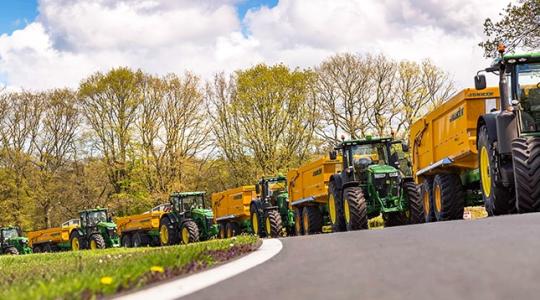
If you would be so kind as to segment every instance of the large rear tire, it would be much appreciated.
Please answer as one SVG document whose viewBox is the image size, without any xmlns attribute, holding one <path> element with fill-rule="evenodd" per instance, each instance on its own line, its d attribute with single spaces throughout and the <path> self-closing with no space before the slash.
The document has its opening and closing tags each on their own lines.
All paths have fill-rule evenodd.
<svg viewBox="0 0 540 300">
<path fill-rule="evenodd" d="M 131 248 L 132 246 L 131 237 L 129 233 L 125 233 L 127 234 L 122 234 L 121 241 L 121 245 L 126 248 Z"/>
<path fill-rule="evenodd" d="M 493 144 L 489 142 L 487 128 L 485 125 L 479 128 L 478 146 L 478 161 L 480 177 L 480 184 L 485 208 L 489 216 L 507 214 L 513 212 L 515 209 L 515 197 L 511 190 L 503 186 L 495 184 L 494 169 L 496 165 L 494 159 L 496 155 L 494 149 Z"/>
<path fill-rule="evenodd" d="M 435 214 L 433 207 L 433 178 L 427 176 L 424 180 L 421 186 L 421 197 L 423 205 L 424 218 L 425 222 L 432 222 L 436 221 Z"/>
<path fill-rule="evenodd" d="M 313 234 L 320 233 L 322 229 L 322 214 L 317 206 L 307 206 L 303 208 L 302 219 L 303 230 L 304 234 L 308 235 Z"/>
<path fill-rule="evenodd" d="M 417 185 L 413 182 L 405 182 L 403 185 L 404 192 L 406 196 L 408 203 L 408 211 L 406 212 L 407 218 L 407 224 L 417 224 L 425 222 L 424 210 L 423 205 L 423 201 L 420 195 L 419 189 Z"/>
<path fill-rule="evenodd" d="M 344 190 L 344 216 L 346 227 L 348 231 L 368 229 L 368 224 L 367 205 L 362 189 L 359 187 L 349 187 Z"/>
<path fill-rule="evenodd" d="M 302 208 L 298 207 L 295 207 L 294 210 L 294 218 L 295 228 L 294 226 L 295 231 L 295 235 L 299 236 L 304 234 L 303 228 L 302 215 Z"/>
<path fill-rule="evenodd" d="M 277 210 L 271 210 L 267 212 L 267 215 L 265 219 L 265 231 L 267 236 L 270 237 L 274 238 L 279 237 L 282 231 L 282 223 L 281 216 Z"/>
<path fill-rule="evenodd" d="M 90 249 L 93 250 L 104 249 L 106 248 L 106 244 L 104 239 L 102 235 L 100 234 L 94 234 L 90 236 L 90 241 L 89 239 L 90 245 Z"/>
<path fill-rule="evenodd" d="M 515 139 L 512 144 L 513 163 L 516 194 L 516 207 L 520 213 L 535 212 L 540 211 L 540 138 L 536 137 L 525 137 Z"/>
<path fill-rule="evenodd" d="M 226 223 L 220 223 L 219 226 L 219 231 L 218 236 L 220 239 L 224 239 L 227 238 L 226 233 Z"/>
<path fill-rule="evenodd" d="M 197 224 L 193 221 L 187 221 L 182 224 L 181 233 L 181 239 L 183 244 L 187 244 L 197 242 L 199 241 L 199 230 Z"/>
<path fill-rule="evenodd" d="M 459 176 L 454 174 L 439 174 L 435 176 L 433 184 L 433 193 L 434 211 L 437 221 L 445 221 L 450 220 L 463 219 L 465 199 L 465 192 Z"/>
<path fill-rule="evenodd" d="M 331 181 L 329 184 L 328 193 L 328 206 L 329 214 L 333 232 L 338 232 L 347 230 L 346 228 L 343 211 L 343 201 L 341 196 L 337 189 L 335 182 Z"/>
</svg>

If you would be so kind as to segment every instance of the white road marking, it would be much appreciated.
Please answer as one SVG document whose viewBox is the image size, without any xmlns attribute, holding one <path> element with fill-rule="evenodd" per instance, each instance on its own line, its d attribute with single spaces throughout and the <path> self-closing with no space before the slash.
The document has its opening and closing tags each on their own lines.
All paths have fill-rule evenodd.
<svg viewBox="0 0 540 300">
<path fill-rule="evenodd" d="M 169 282 L 152 287 L 141 291 L 115 298 L 118 300 L 137 300 L 158 299 L 162 300 L 175 299 L 185 296 L 210 286 L 239 274 L 260 264 L 268 260 L 280 252 L 283 246 L 281 242 L 277 239 L 264 239 L 260 248 L 256 250 L 252 253 L 233 261 L 209 270 L 194 274 L 190 276 Z"/>
</svg>

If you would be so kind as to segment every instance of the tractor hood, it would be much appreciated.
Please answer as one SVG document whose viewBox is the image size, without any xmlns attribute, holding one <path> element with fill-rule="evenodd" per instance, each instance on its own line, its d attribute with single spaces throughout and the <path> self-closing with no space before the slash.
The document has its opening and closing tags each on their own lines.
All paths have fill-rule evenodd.
<svg viewBox="0 0 540 300">
<path fill-rule="evenodd" d="M 101 228 L 112 229 L 116 229 L 116 227 L 117 227 L 115 223 L 109 222 L 100 222 L 96 225 Z"/>
<path fill-rule="evenodd" d="M 8 239 L 11 241 L 17 241 L 23 243 L 28 243 L 28 238 L 24 237 L 15 237 Z"/>
<path fill-rule="evenodd" d="M 197 208 L 192 210 L 192 214 L 203 216 L 210 219 L 213 218 L 213 213 L 211 209 Z"/>
<path fill-rule="evenodd" d="M 376 165 L 371 165 L 368 167 L 368 171 L 373 174 L 392 174 L 390 175 L 396 174 L 397 177 L 399 174 L 399 170 L 391 166 L 387 165 L 382 165 L 374 164 Z"/>
</svg>

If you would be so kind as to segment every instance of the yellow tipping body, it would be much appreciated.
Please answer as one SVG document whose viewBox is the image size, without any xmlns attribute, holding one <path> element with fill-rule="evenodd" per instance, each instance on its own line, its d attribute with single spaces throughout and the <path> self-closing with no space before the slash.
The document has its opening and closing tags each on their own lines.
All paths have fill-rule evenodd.
<svg viewBox="0 0 540 300">
<path fill-rule="evenodd" d="M 237 188 L 231 189 L 221 192 L 212 194 L 211 198 L 214 221 L 218 221 L 220 218 L 229 217 L 242 221 L 250 218 L 250 205 L 252 200 L 256 198 L 255 186 L 243 186 Z"/>
<path fill-rule="evenodd" d="M 321 204 L 326 204 L 328 195 L 328 185 L 330 176 L 336 173 L 340 170 L 342 165 L 340 160 L 331 160 L 327 156 L 305 164 L 296 169 L 292 169 L 288 171 L 287 175 L 289 202 L 290 209 L 297 202 L 313 197 L 313 201 Z"/>
<path fill-rule="evenodd" d="M 69 242 L 72 230 L 80 226 L 76 224 L 70 224 L 64 226 L 34 231 L 28 232 L 29 247 L 32 247 L 36 244 L 49 243 L 53 244 L 57 244 Z"/>
<path fill-rule="evenodd" d="M 476 141 L 477 122 L 480 116 L 499 108 L 499 88 L 491 87 L 480 91 L 473 89 L 465 89 L 454 96 L 443 104 L 414 123 L 410 130 L 410 142 L 412 153 L 413 173 L 418 184 L 422 181 L 418 176 L 431 174 L 444 165 L 446 167 L 450 166 L 455 169 L 469 170 L 478 168 Z"/>
<path fill-rule="evenodd" d="M 161 216 L 167 212 L 164 211 L 154 211 L 136 215 L 128 216 L 124 217 L 120 217 L 115 220 L 118 230 L 118 234 L 120 235 L 124 232 L 128 232 L 138 230 L 149 231 L 154 230 L 158 230 L 159 228 Z"/>
</svg>

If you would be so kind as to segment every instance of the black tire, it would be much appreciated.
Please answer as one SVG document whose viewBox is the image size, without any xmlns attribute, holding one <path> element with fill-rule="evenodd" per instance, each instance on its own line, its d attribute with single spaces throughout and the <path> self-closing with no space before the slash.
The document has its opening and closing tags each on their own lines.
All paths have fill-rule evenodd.
<svg viewBox="0 0 540 300">
<path fill-rule="evenodd" d="M 303 231 L 305 235 L 320 233 L 322 230 L 322 214 L 317 206 L 307 206 L 303 208 L 302 219 Z"/>
<path fill-rule="evenodd" d="M 167 217 L 163 217 L 160 223 L 160 235 L 161 237 L 161 230 L 163 226 L 166 226 L 167 230 L 167 240 L 166 242 L 160 237 L 160 244 L 163 246 L 170 245 L 174 245 L 179 243 L 179 236 L 175 229 L 177 229 L 171 223 L 170 219 Z"/>
<path fill-rule="evenodd" d="M 253 231 L 254 234 L 259 236 L 260 237 L 264 237 L 264 235 L 263 224 L 262 219 L 255 205 L 251 205 L 250 208 L 250 217 L 251 227 Z M 254 221 L 258 222 L 256 225 Z M 256 218 L 256 220 L 253 219 Z"/>
<path fill-rule="evenodd" d="M 433 184 L 433 199 L 435 216 L 437 221 L 442 221 L 463 219 L 465 199 L 465 192 L 459 176 L 454 174 L 439 174 L 435 176 Z M 437 189 L 440 189 L 440 208 L 437 199 Z"/>
<path fill-rule="evenodd" d="M 225 239 L 226 237 L 226 223 L 220 223 L 219 226 L 219 230 L 218 237 L 221 239 Z"/>
<path fill-rule="evenodd" d="M 86 249 L 86 245 L 85 241 L 76 229 L 71 233 L 70 238 L 71 251 L 75 251 L 75 249 L 73 249 L 73 242 L 75 238 L 77 238 L 79 245 L 79 249 L 77 250 L 81 250 Z"/>
<path fill-rule="evenodd" d="M 344 190 L 344 210 L 346 226 L 347 230 L 350 231 L 368 229 L 368 224 L 367 205 L 362 189 L 359 187 L 349 187 Z M 347 217 L 347 211 L 346 206 L 348 206 L 349 215 Z"/>
<path fill-rule="evenodd" d="M 53 251 L 51 244 L 47 244 L 49 243 L 46 244 L 42 246 L 43 252 L 48 253 L 52 253 Z"/>
<path fill-rule="evenodd" d="M 422 198 L 420 196 L 420 192 L 418 186 L 413 182 L 405 182 L 403 185 L 404 192 L 408 203 L 408 210 L 407 214 L 408 216 L 406 222 L 409 224 L 415 224 L 424 223 L 425 221 L 423 202 Z"/>
<path fill-rule="evenodd" d="M 14 247 L 8 247 L 4 250 L 4 254 L 9 255 L 19 255 L 19 251 Z"/>
<path fill-rule="evenodd" d="M 32 249 L 32 252 L 35 253 L 41 253 L 42 251 L 40 246 L 39 245 L 35 245 Z"/>
<path fill-rule="evenodd" d="M 235 236 L 236 235 L 235 224 L 231 222 L 228 222 L 226 225 L 225 230 L 226 228 L 226 236 L 227 238 L 231 238 Z"/>
<path fill-rule="evenodd" d="M 181 234 L 183 237 L 184 231 L 187 231 L 187 241 L 182 238 L 181 239 L 183 244 L 187 244 L 197 242 L 199 241 L 199 230 L 197 224 L 193 221 L 185 221 L 182 225 L 181 230 Z"/>
<path fill-rule="evenodd" d="M 140 233 L 136 232 L 135 232 L 132 237 L 132 247 L 137 248 L 143 246 L 143 242 Z"/>
<path fill-rule="evenodd" d="M 295 226 L 294 224 L 295 235 L 299 236 L 304 234 L 302 222 L 302 208 L 298 207 L 295 207 L 294 210 L 294 218 Z"/>
<path fill-rule="evenodd" d="M 130 248 L 133 247 L 132 242 L 132 241 L 131 237 L 129 233 L 125 233 L 127 234 L 122 234 L 121 241 L 121 245 L 126 248 Z"/>
<path fill-rule="evenodd" d="M 346 230 L 346 225 L 343 212 L 343 198 L 339 192 L 334 181 L 329 182 L 328 194 L 329 192 L 328 203 L 330 219 L 332 224 L 332 228 L 333 232 L 338 232 Z M 335 212 L 336 214 L 335 221 L 331 213 L 330 208 L 332 204 L 331 201 L 334 201 Z"/>
<path fill-rule="evenodd" d="M 270 237 L 274 238 L 279 237 L 283 229 L 281 216 L 277 210 L 271 210 L 267 212 L 267 215 L 265 219 L 265 231 L 267 236 Z"/>
<path fill-rule="evenodd" d="M 525 137 L 515 139 L 512 143 L 513 164 L 516 195 L 516 208 L 521 213 L 536 212 L 540 211 L 540 138 L 536 137 Z"/>
<path fill-rule="evenodd" d="M 95 242 L 97 250 L 98 249 L 104 249 L 106 248 L 106 244 L 104 239 L 102 235 L 100 234 L 95 234 L 91 235 L 89 240 L 90 242 L 93 241 Z"/>
<path fill-rule="evenodd" d="M 486 210 L 489 216 L 507 214 L 515 211 L 515 195 L 510 189 L 500 185 L 496 185 L 495 176 L 488 174 L 494 174 L 496 164 L 494 160 L 496 154 L 494 148 L 493 144 L 489 142 L 487 127 L 485 125 L 480 127 L 479 132 L 477 149 L 478 147 L 478 162 L 480 177 L 480 187 L 485 207 Z M 483 172 L 482 153 L 484 150 L 488 160 L 488 165 L 486 166 L 487 174 L 490 178 L 484 178 Z M 490 186 L 488 191 L 485 191 L 483 183 L 485 179 Z"/>
<path fill-rule="evenodd" d="M 425 223 L 432 222 L 436 221 L 435 214 L 433 207 L 433 178 L 427 176 L 424 180 L 420 187 L 421 189 L 421 196 L 423 208 L 424 218 Z"/>
</svg>

